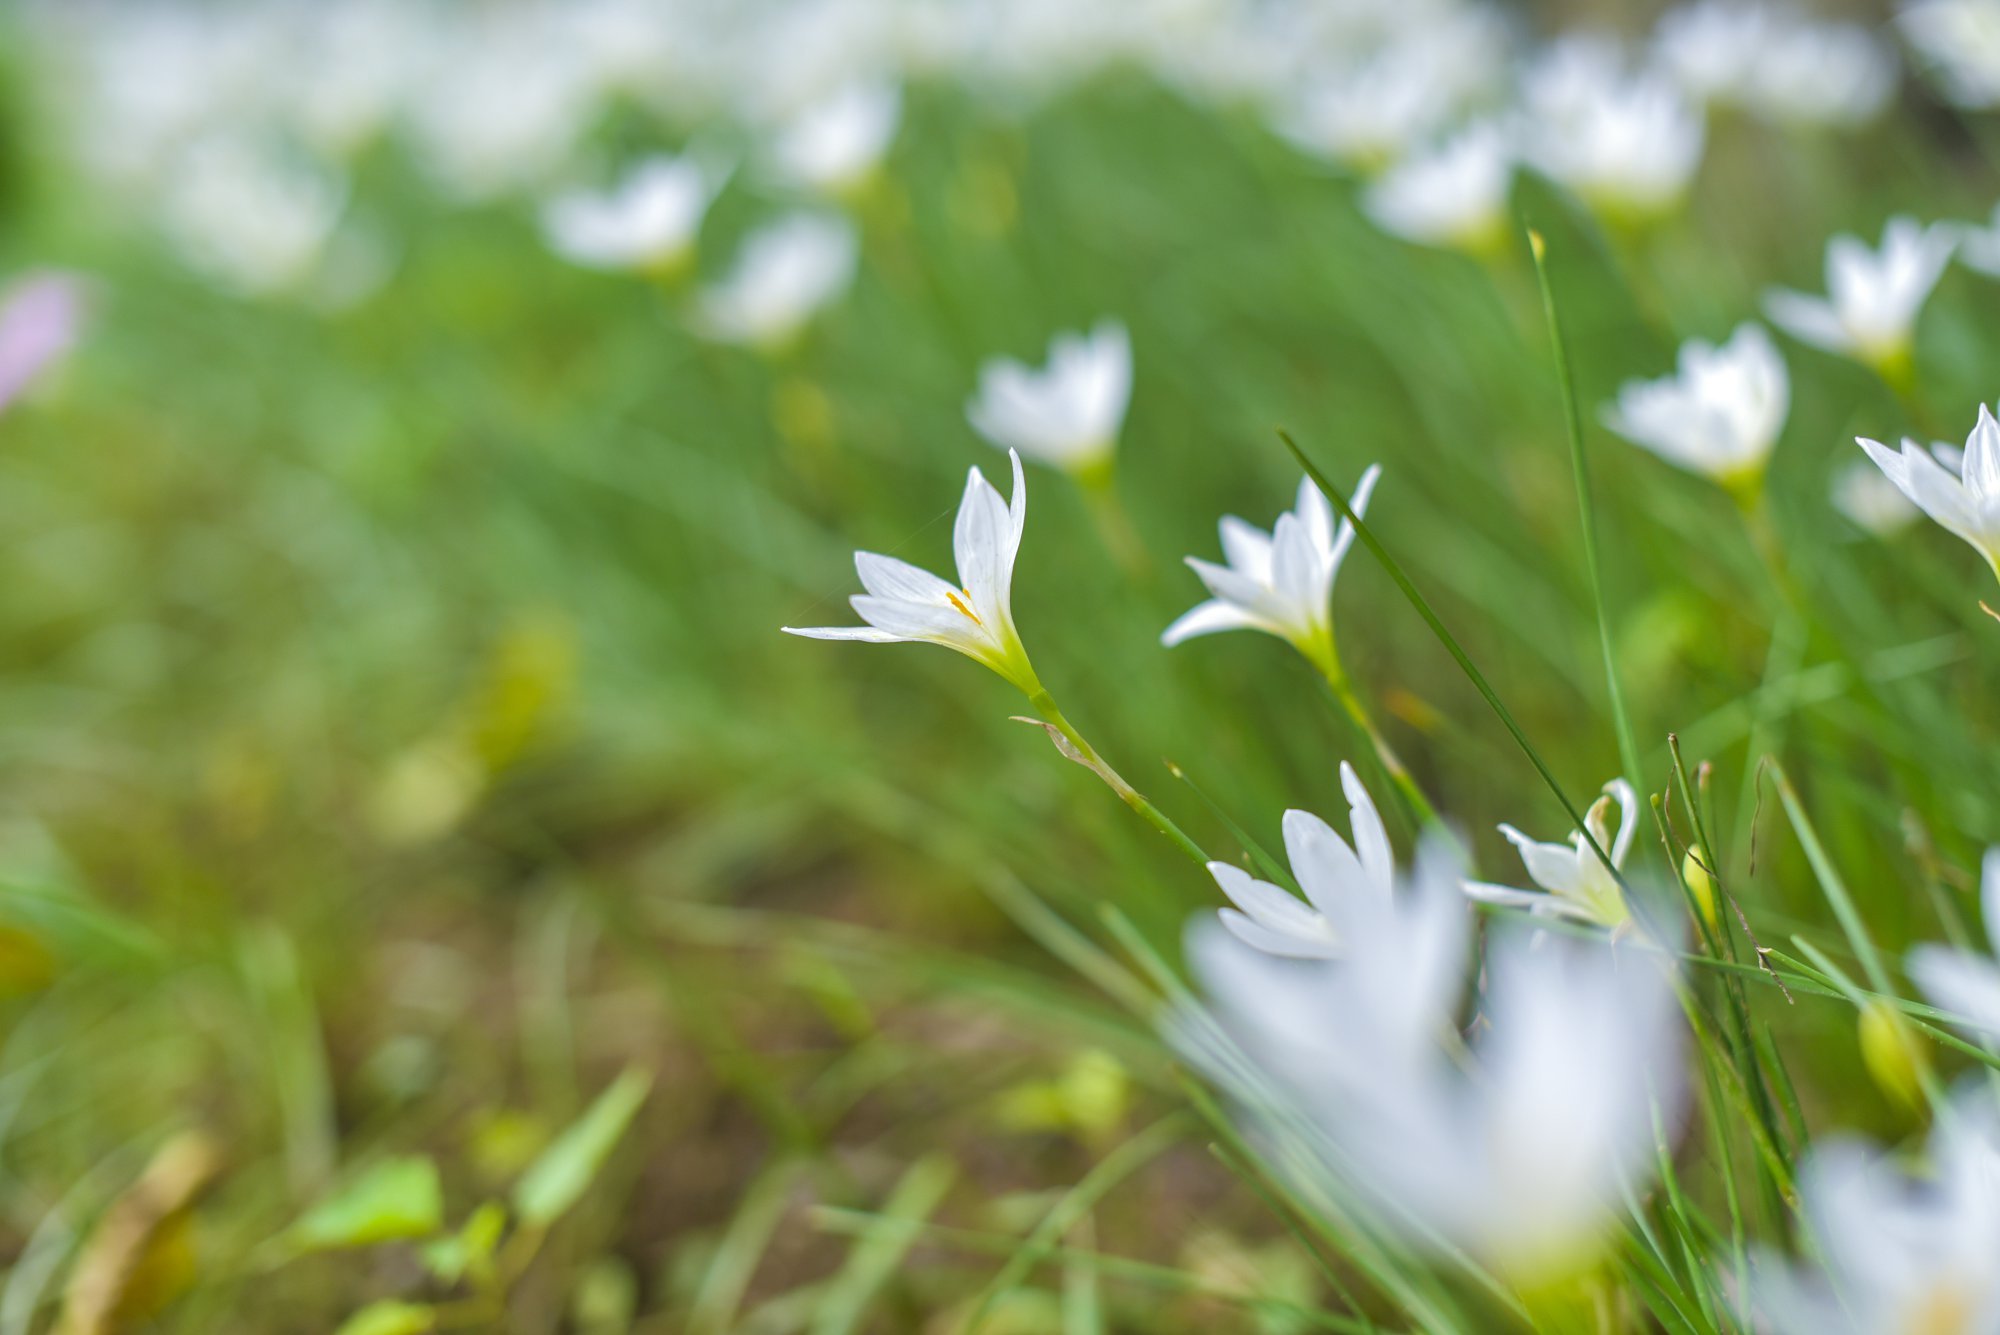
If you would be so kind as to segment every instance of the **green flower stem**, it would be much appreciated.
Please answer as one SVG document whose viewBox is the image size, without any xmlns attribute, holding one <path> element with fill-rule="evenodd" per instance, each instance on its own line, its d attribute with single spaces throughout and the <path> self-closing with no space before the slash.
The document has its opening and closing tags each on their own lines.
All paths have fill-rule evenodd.
<svg viewBox="0 0 2000 1335">
<path fill-rule="evenodd" d="M 1210 860 L 1208 855 L 1169 817 L 1152 804 L 1104 760 L 1066 717 L 1048 691 L 1037 683 L 1028 693 L 1029 702 L 1058 739 L 1058 744 L 1067 756 L 1097 775 L 1129 807 L 1168 838 L 1178 849 L 1204 867 Z"/>
<path fill-rule="evenodd" d="M 1385 736 L 1377 727 L 1350 681 L 1329 638 L 1324 645 L 1305 653 L 1320 672 L 1336 700 L 1355 726 L 1369 742 L 1379 761 L 1420 826 L 1445 831 L 1443 822 Z"/>
<path fill-rule="evenodd" d="M 1100 462 L 1072 471 L 1103 543 L 1127 574 L 1136 578 L 1144 578 L 1150 574 L 1150 563 L 1145 547 L 1115 489 L 1115 466 L 1110 457 Z"/>
</svg>

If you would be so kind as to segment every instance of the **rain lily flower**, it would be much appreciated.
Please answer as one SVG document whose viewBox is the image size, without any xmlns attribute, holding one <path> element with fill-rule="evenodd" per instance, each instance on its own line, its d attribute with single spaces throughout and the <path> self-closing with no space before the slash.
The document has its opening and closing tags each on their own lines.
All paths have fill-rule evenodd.
<svg viewBox="0 0 2000 1335">
<path fill-rule="evenodd" d="M 1231 515 L 1220 520 L 1221 543 L 1227 564 L 1219 566 L 1192 556 L 1186 560 L 1213 596 L 1176 620 L 1161 636 L 1169 648 L 1195 636 L 1242 629 L 1262 631 L 1285 639 L 1329 675 L 1338 675 L 1329 602 L 1337 573 L 1356 536 L 1352 524 L 1343 519 L 1336 527 L 1332 505 L 1309 477 L 1301 480 L 1294 509 L 1280 516 L 1269 534 Z M 1363 516 L 1380 472 L 1379 464 L 1364 472 L 1350 502 L 1354 514 Z"/>
<path fill-rule="evenodd" d="M 1370 938 L 1341 959 L 1274 961 L 1220 932 L 1195 935 L 1190 960 L 1214 1009 L 1196 1021 L 1176 1017 L 1174 1040 L 1236 1099 L 1308 1197 L 1369 1200 L 1384 1223 L 1421 1245 L 1455 1244 L 1525 1288 L 1580 1272 L 1603 1246 L 1622 1195 L 1637 1188 L 1651 1167 L 1654 1112 L 1673 1117 L 1679 1102 L 1677 1022 L 1665 963 L 1654 956 L 1562 939 L 1535 946 L 1522 931 L 1495 932 L 1487 957 L 1486 1029 L 1467 1058 L 1441 1022 L 1463 980 L 1464 918 L 1422 918 L 1428 938 L 1412 955 L 1424 964 L 1398 986 L 1362 987 L 1359 976 L 1374 972 Z M 1451 898 L 1451 877 L 1421 870 L 1405 896 Z"/>
<path fill-rule="evenodd" d="M 1702 474 L 1734 488 L 1759 478 L 1785 421 L 1790 400 L 1786 366 L 1763 327 L 1745 322 L 1722 347 L 1693 339 L 1681 347 L 1677 374 L 1657 380 L 1627 382 L 1606 416 L 1606 426 L 1673 464 Z"/>
<path fill-rule="evenodd" d="M 1274 956 L 1332 958 L 1352 950 L 1354 942 L 1343 940 L 1335 925 L 1351 912 L 1348 906 L 1358 897 L 1385 900 L 1392 894 L 1395 875 L 1393 855 L 1380 814 L 1350 764 L 1341 763 L 1340 782 L 1350 805 L 1351 846 L 1320 817 L 1302 810 L 1287 810 L 1281 826 L 1292 872 L 1305 893 L 1306 901 L 1277 886 L 1254 878 L 1236 865 L 1218 861 L 1207 864 L 1209 871 L 1235 907 L 1218 911 L 1223 925 L 1247 944 Z"/>
<path fill-rule="evenodd" d="M 1888 537 L 1908 527 L 1922 512 L 1872 461 L 1860 460 L 1844 468 L 1836 475 L 1831 490 L 1831 500 L 1837 510 L 1862 529 L 1878 537 Z"/>
<path fill-rule="evenodd" d="M 1903 36 L 1932 71 L 1947 98 L 1963 108 L 1978 110 L 2000 105 L 2000 7 L 1991 0 L 1918 0 L 1902 4 L 1895 19 Z"/>
<path fill-rule="evenodd" d="M 2000 277 L 2000 205 L 1996 205 L 1985 225 L 1969 224 L 1959 225 L 1957 229 L 1958 243 L 1955 254 L 1966 266 L 1992 277 Z"/>
<path fill-rule="evenodd" d="M 1010 451 L 1013 476 L 1012 500 L 1003 499 L 976 467 L 970 470 L 953 533 L 957 585 L 896 558 L 867 552 L 856 552 L 856 570 L 867 593 L 850 598 L 853 609 L 868 625 L 860 627 L 783 628 L 786 633 L 812 638 L 880 643 L 925 642 L 943 645 L 980 662 L 1033 697 L 1042 690 L 1016 629 L 1011 608 L 1011 583 L 1025 524 L 1025 483 L 1019 455 Z"/>
<path fill-rule="evenodd" d="M 863 82 L 848 86 L 823 101 L 809 107 L 782 128 L 772 145 L 771 154 L 776 170 L 783 179 L 831 195 L 851 194 L 875 171 L 895 135 L 901 113 L 901 91 L 891 82 Z"/>
<path fill-rule="evenodd" d="M 1440 144 L 1397 163 L 1371 184 L 1364 197 L 1364 209 L 1379 226 L 1394 234 L 1421 244 L 1457 248 L 1476 254 L 1491 253 L 1505 236 L 1505 211 L 1514 171 L 1513 149 L 1497 125 L 1481 121 Z"/>
<path fill-rule="evenodd" d="M 713 173 L 691 158 L 660 155 L 641 161 L 617 186 L 605 191 L 574 190 L 556 197 L 542 212 L 543 229 L 553 250 L 582 267 L 667 273 L 681 269 L 689 259 L 700 224 L 721 183 Z"/>
<path fill-rule="evenodd" d="M 1732 0 L 1699 0 L 1672 10 L 1661 18 L 1653 39 L 1653 54 L 1690 96 L 1702 102 L 1738 105 L 1774 120 L 1799 124 L 1856 125 L 1874 119 L 1886 106 L 1897 79 L 1894 55 L 1867 30 L 1855 24 L 1818 22 L 1791 8 Z"/>
<path fill-rule="evenodd" d="M 83 317 L 83 299 L 78 281 L 69 275 L 45 273 L 22 279 L 0 294 L 0 412 L 4 410 L 75 343 Z"/>
<path fill-rule="evenodd" d="M 1909 954 L 1908 972 L 1932 1004 L 1955 1015 L 1972 1028 L 2000 1036 L 2000 964 L 1994 957 L 2000 954 L 2000 845 L 1988 849 L 1983 859 L 1981 879 L 1982 910 L 1987 936 L 1995 954 L 1987 955 L 1935 945 L 1919 946 Z"/>
<path fill-rule="evenodd" d="M 1109 464 L 1129 400 L 1132 371 L 1131 343 L 1122 324 L 1104 320 L 1089 335 L 1059 334 L 1050 343 L 1046 366 L 1038 370 L 1011 359 L 995 359 L 982 366 L 978 393 L 965 410 L 972 426 L 991 443 L 1083 476 L 1099 473 Z"/>
<path fill-rule="evenodd" d="M 168 238 L 188 266 L 221 287 L 242 295 L 262 295 L 300 289 L 315 273 L 340 222 L 346 195 L 345 182 L 331 171 L 279 152 L 268 144 L 233 134 L 203 140 L 188 150 L 163 202 L 162 215 Z"/>
<path fill-rule="evenodd" d="M 1981 552 L 2000 576 L 2000 426 L 1989 409 L 1982 403 L 1978 421 L 1969 435 L 1959 468 L 1913 440 L 1903 439 L 1900 454 L 1869 438 L 1856 440 L 1891 482 L 1932 519 Z"/>
<path fill-rule="evenodd" d="M 1539 889 L 1532 891 L 1467 880 L 1464 893 L 1475 900 L 1569 918 L 1614 930 L 1625 927 L 1631 916 L 1613 869 L 1622 870 L 1637 829 L 1637 798 L 1631 786 L 1622 778 L 1610 781 L 1584 818 L 1595 843 L 1612 859 L 1608 867 L 1578 832 L 1570 835 L 1568 843 L 1537 843 L 1511 825 L 1502 824 L 1499 832 L 1518 848 L 1529 877 Z M 1614 801 L 1620 812 L 1615 838 L 1608 821 Z"/>
<path fill-rule="evenodd" d="M 1554 44 L 1524 75 L 1520 139 L 1526 159 L 1545 175 L 1574 191 L 1599 212 L 1614 220 L 1643 221 L 1666 213 L 1680 201 L 1700 161 L 1706 135 L 1702 114 L 1663 75 L 1629 68 L 1615 45 L 1589 37 L 1573 37 Z"/>
<path fill-rule="evenodd" d="M 1840 1138 L 1816 1145 L 1799 1172 L 1800 1196 L 1823 1266 L 1797 1268 L 1778 1255 L 1764 1255 L 1753 1270 L 1751 1292 L 1773 1335 L 1980 1335 L 2000 1329 L 2000 1271 L 1992 1260 L 2000 1251 L 2000 1121 L 1985 1091 L 1967 1087 L 1940 1115 L 1930 1138 L 1931 1171 L 1918 1178 L 1896 1167 L 1872 1146 Z"/>
<path fill-rule="evenodd" d="M 1872 250 L 1857 237 L 1841 233 L 1828 242 L 1825 265 L 1828 295 L 1825 299 L 1778 288 L 1766 294 L 1765 310 L 1772 320 L 1800 340 L 1871 365 L 1892 381 L 1900 381 L 1907 373 L 1916 314 L 1946 268 L 1956 240 L 1953 228 L 1938 223 L 1927 227 L 1908 216 L 1896 216 L 1885 225 L 1879 249 Z"/>
<path fill-rule="evenodd" d="M 834 216 L 797 213 L 759 231 L 745 241 L 730 275 L 701 294 L 697 314 L 697 326 L 711 337 L 775 350 L 787 345 L 820 307 L 836 297 L 851 282 L 858 255 L 858 242 L 851 226 Z"/>
</svg>

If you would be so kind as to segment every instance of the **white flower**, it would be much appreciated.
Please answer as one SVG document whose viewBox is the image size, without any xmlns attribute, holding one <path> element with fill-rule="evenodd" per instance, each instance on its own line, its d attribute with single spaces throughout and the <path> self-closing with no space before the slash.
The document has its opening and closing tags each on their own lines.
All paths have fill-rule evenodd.
<svg viewBox="0 0 2000 1335">
<path fill-rule="evenodd" d="M 1820 298 L 1778 288 L 1766 294 L 1765 310 L 1773 321 L 1804 342 L 1892 371 L 1907 360 L 1917 312 L 1943 273 L 1955 245 L 1954 229 L 1940 223 L 1926 227 L 1909 216 L 1896 216 L 1885 225 L 1879 250 L 1872 250 L 1856 236 L 1839 234 L 1828 242 L 1825 264 L 1828 297 Z"/>
<path fill-rule="evenodd" d="M 1996 204 L 1986 225 L 1964 224 L 1957 226 L 1958 243 L 1955 254 L 1967 266 L 1992 277 L 2000 277 L 2000 204 Z"/>
<path fill-rule="evenodd" d="M 1497 125 L 1481 121 L 1435 147 L 1402 160 L 1371 184 L 1364 197 L 1364 209 L 1379 226 L 1411 241 L 1478 252 L 1492 248 L 1504 231 L 1505 211 L 1514 171 L 1513 149 Z"/>
<path fill-rule="evenodd" d="M 1973 1028 L 2000 1036 L 2000 964 L 1993 955 L 2000 955 L 2000 846 L 1989 847 L 1983 860 L 1981 882 L 1982 912 L 1989 943 L 1995 953 L 1986 955 L 1935 945 L 1919 946 L 1910 953 L 1907 970 L 1933 1005 L 1952 1013 Z"/>
<path fill-rule="evenodd" d="M 991 443 L 1070 470 L 1087 472 L 1109 462 L 1126 411 L 1131 387 L 1132 357 L 1128 335 L 1120 323 L 1104 320 L 1089 335 L 1059 334 L 1050 343 L 1046 367 L 1038 370 L 1011 359 L 994 359 L 981 368 L 979 390 L 966 409 L 970 424 Z"/>
<path fill-rule="evenodd" d="M 773 162 L 782 179 L 830 194 L 850 192 L 875 170 L 893 138 L 900 118 L 901 94 L 897 85 L 887 82 L 861 82 L 842 89 L 826 99 L 807 108 L 779 131 L 770 149 Z"/>
<path fill-rule="evenodd" d="M 201 140 L 182 158 L 163 202 L 162 215 L 168 237 L 186 264 L 223 287 L 248 296 L 299 288 L 314 272 L 339 223 L 345 200 L 345 184 L 338 176 L 309 162 L 280 153 L 266 144 L 235 135 Z"/>
<path fill-rule="evenodd" d="M 1185 558 L 1213 596 L 1176 620 L 1162 635 L 1162 644 L 1171 647 L 1196 636 L 1240 629 L 1260 630 L 1287 640 L 1318 665 L 1331 656 L 1333 645 L 1330 598 L 1337 573 L 1355 538 L 1354 526 L 1343 518 L 1336 527 L 1332 505 L 1309 477 L 1301 481 L 1294 510 L 1281 515 L 1270 534 L 1232 516 L 1224 516 L 1219 526 L 1226 567 L 1191 557 Z M 1379 465 L 1368 468 L 1355 488 L 1350 504 L 1354 514 L 1363 516 L 1380 472 Z"/>
<path fill-rule="evenodd" d="M 2000 425 L 1983 403 L 1975 426 L 1968 437 L 1959 470 L 1912 439 L 1904 439 L 1900 454 L 1869 438 L 1856 440 L 1890 480 L 1933 520 L 1981 552 L 2000 575 Z"/>
<path fill-rule="evenodd" d="M 1341 960 L 1273 961 L 1217 934 L 1191 943 L 1191 962 L 1217 1008 L 1206 1029 L 1180 1018 L 1175 1037 L 1241 1102 L 1294 1182 L 1311 1196 L 1341 1200 L 1357 1193 L 1373 1203 L 1383 1222 L 1421 1245 L 1459 1245 L 1523 1286 L 1577 1272 L 1595 1256 L 1625 1193 L 1636 1191 L 1652 1166 L 1654 1115 L 1670 1120 L 1678 1110 L 1677 1036 L 1668 962 L 1655 953 L 1561 940 L 1534 945 L 1522 931 L 1495 932 L 1487 959 L 1486 1030 L 1461 1071 L 1443 1043 L 1453 987 L 1464 972 L 1426 962 L 1422 980 L 1370 995 L 1351 975 L 1371 962 L 1369 941 Z M 1425 960 L 1459 961 L 1463 917 L 1435 919 Z M 1409 894 L 1450 895 L 1450 877 L 1420 878 Z M 1355 1002 L 1387 1001 L 1386 1011 Z"/>
<path fill-rule="evenodd" d="M 1896 19 L 1904 37 L 1931 68 L 1949 99 L 1967 109 L 1985 109 L 2000 103 L 2000 4 L 1992 0 L 1917 0 L 1902 5 Z"/>
<path fill-rule="evenodd" d="M 849 599 L 867 627 L 783 628 L 784 632 L 811 638 L 881 643 L 926 642 L 943 645 L 977 660 L 1033 696 L 1041 688 L 1016 630 L 1011 609 L 1011 583 L 1025 524 L 1025 484 L 1019 455 L 1009 452 L 1013 473 L 1012 501 L 1004 500 L 976 467 L 970 470 L 953 533 L 958 586 L 897 558 L 857 551 L 855 567 L 867 593 Z"/>
<path fill-rule="evenodd" d="M 1336 925 L 1351 914 L 1356 897 L 1386 900 L 1393 892 L 1395 869 L 1393 855 L 1380 814 L 1350 765 L 1341 763 L 1341 784 L 1350 804 L 1351 846 L 1317 815 L 1298 809 L 1286 811 L 1281 827 L 1292 872 L 1306 896 L 1305 902 L 1278 886 L 1254 878 L 1235 865 L 1213 860 L 1207 868 L 1235 907 L 1218 911 L 1223 925 L 1250 946 L 1277 956 L 1332 958 L 1351 951 L 1355 943 L 1344 939 Z"/>
<path fill-rule="evenodd" d="M 1853 24 L 1817 22 L 1790 8 L 1731 0 L 1699 0 L 1672 10 L 1661 18 L 1653 39 L 1653 54 L 1689 95 L 1701 101 L 1739 105 L 1776 120 L 1808 124 L 1855 125 L 1871 120 L 1883 110 L 1895 85 L 1895 57 L 1865 29 Z"/>
<path fill-rule="evenodd" d="M 1681 346 L 1677 374 L 1657 380 L 1626 382 L 1606 417 L 1606 424 L 1614 431 L 1679 466 L 1728 483 L 1760 474 L 1782 428 L 1788 411 L 1789 383 L 1785 364 L 1767 333 L 1759 325 L 1745 323 L 1720 347 L 1695 339 Z"/>
<path fill-rule="evenodd" d="M 732 271 L 723 281 L 700 294 L 698 326 L 713 338 L 777 348 L 788 342 L 820 307 L 838 295 L 852 279 L 859 246 L 852 227 L 836 216 L 796 213 L 755 233 L 744 242 Z"/>
<path fill-rule="evenodd" d="M 1459 92 L 1422 43 L 1411 41 L 1388 48 L 1310 82 L 1298 91 L 1280 114 L 1276 128 L 1304 151 L 1368 170 L 1392 161 L 1410 146 L 1432 136 L 1449 122 L 1459 101 Z"/>
<path fill-rule="evenodd" d="M 1875 120 L 1887 107 L 1896 85 L 1897 66 L 1894 54 L 1863 27 L 1846 23 L 1818 23 L 1796 20 L 1783 27 L 1759 52 L 1755 79 L 1743 93 L 1744 104 L 1773 120 L 1804 125 L 1859 126 Z"/>
<path fill-rule="evenodd" d="M 703 218 L 720 185 L 715 174 L 691 158 L 660 155 L 641 161 L 617 186 L 605 191 L 572 190 L 557 197 L 543 210 L 542 225 L 552 248 L 571 262 L 591 268 L 666 270 L 686 261 Z"/>
<path fill-rule="evenodd" d="M 1930 1140 L 1931 1172 L 1912 1178 L 1866 1144 L 1839 1138 L 1814 1147 L 1799 1174 L 1799 1193 L 1823 1267 L 1793 1267 L 1782 1256 L 1762 1255 L 1752 1273 L 1751 1293 L 1774 1335 L 1988 1335 L 2000 1329 L 2000 1214 L 2000 1122 L 1985 1091 L 1969 1086 L 1942 1111 Z"/>
<path fill-rule="evenodd" d="M 1540 171 L 1579 194 L 1594 207 L 1616 218 L 1646 218 L 1666 212 L 1679 201 L 1700 161 L 1705 135 L 1703 116 L 1663 75 L 1629 68 L 1616 46 L 1590 37 L 1574 37 L 1555 44 L 1524 73 L 1520 131 L 1524 155 Z"/>
<path fill-rule="evenodd" d="M 1570 834 L 1568 843 L 1537 843 L 1511 825 L 1500 825 L 1499 830 L 1519 851 L 1529 877 L 1541 890 L 1531 891 L 1467 880 L 1465 894 L 1476 900 L 1572 918 L 1615 930 L 1629 922 L 1630 912 L 1612 869 L 1622 870 L 1637 829 L 1638 802 L 1630 784 L 1621 778 L 1609 781 L 1584 818 L 1592 837 L 1611 859 L 1609 868 L 1578 832 Z M 1614 800 L 1620 812 L 1615 839 L 1608 822 Z"/>
<path fill-rule="evenodd" d="M 1844 468 L 1836 475 L 1830 492 L 1835 508 L 1862 529 L 1878 537 L 1887 537 L 1905 528 L 1922 513 L 1915 505 L 1872 461 L 1859 460 Z"/>
</svg>

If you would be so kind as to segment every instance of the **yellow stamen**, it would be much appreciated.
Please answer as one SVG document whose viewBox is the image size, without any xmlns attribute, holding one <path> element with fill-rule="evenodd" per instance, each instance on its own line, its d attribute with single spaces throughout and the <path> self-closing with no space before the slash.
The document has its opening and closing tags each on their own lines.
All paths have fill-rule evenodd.
<svg viewBox="0 0 2000 1335">
<path fill-rule="evenodd" d="M 946 597 L 954 607 L 977 625 L 983 625 L 979 617 L 969 608 L 969 602 L 972 596 L 969 590 L 963 590 L 966 601 L 961 601 L 959 595 L 948 591 Z"/>
</svg>

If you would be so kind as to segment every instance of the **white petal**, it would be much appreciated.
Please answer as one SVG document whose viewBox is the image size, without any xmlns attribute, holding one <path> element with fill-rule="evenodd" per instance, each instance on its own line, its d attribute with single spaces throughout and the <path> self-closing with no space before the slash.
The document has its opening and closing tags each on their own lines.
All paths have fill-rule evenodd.
<svg viewBox="0 0 2000 1335">
<path fill-rule="evenodd" d="M 2000 1034 L 2000 968 L 1990 959 L 1941 946 L 1920 946 L 1910 952 L 1906 969 L 1932 1005 L 1954 1014 L 1973 1027 Z"/>
<path fill-rule="evenodd" d="M 2000 955 L 2000 845 L 1990 846 L 1983 857 L 1980 896 L 1985 929 L 1989 939 L 1993 944 L 1996 955 Z"/>
<path fill-rule="evenodd" d="M 1350 804 L 1350 825 L 1354 850 L 1368 888 L 1384 898 L 1394 893 L 1394 856 L 1383 821 L 1375 804 L 1350 764 L 1342 761 L 1340 775 L 1343 792 Z"/>
<path fill-rule="evenodd" d="M 782 632 L 797 636 L 825 640 L 845 640 L 880 643 L 907 642 L 907 638 L 872 626 L 853 627 L 800 628 L 781 627 Z"/>
<path fill-rule="evenodd" d="M 1161 644 L 1166 647 L 1173 647 L 1188 639 L 1203 635 L 1243 629 L 1272 631 L 1272 627 L 1234 604 L 1213 598 L 1198 605 L 1174 621 L 1161 635 Z"/>
<path fill-rule="evenodd" d="M 1554 894 L 1573 895 L 1581 889 L 1581 878 L 1576 849 L 1568 845 L 1536 842 L 1511 825 L 1500 825 L 1499 830 L 1519 851 L 1528 874 L 1535 883 Z"/>
<path fill-rule="evenodd" d="M 1371 893 L 1355 851 L 1322 819 L 1309 812 L 1295 809 L 1285 812 L 1281 828 L 1293 874 L 1313 906 L 1337 924 L 1350 908 L 1350 898 Z"/>
<path fill-rule="evenodd" d="M 1268 954 L 1288 958 L 1334 958 L 1339 952 L 1332 942 L 1315 942 L 1275 932 L 1233 909 L 1218 909 L 1218 917 L 1226 928 L 1244 943 Z"/>
<path fill-rule="evenodd" d="M 1252 877 L 1241 868 L 1222 862 L 1210 862 L 1207 867 L 1219 887 L 1237 907 L 1253 919 L 1271 930 L 1297 937 L 1333 939 L 1326 919 L 1292 894 L 1279 887 Z"/>
<path fill-rule="evenodd" d="M 854 555 L 857 573 L 867 593 L 881 598 L 923 603 L 946 604 L 947 596 L 958 592 L 948 582 L 929 572 L 893 557 L 859 551 Z"/>
</svg>

